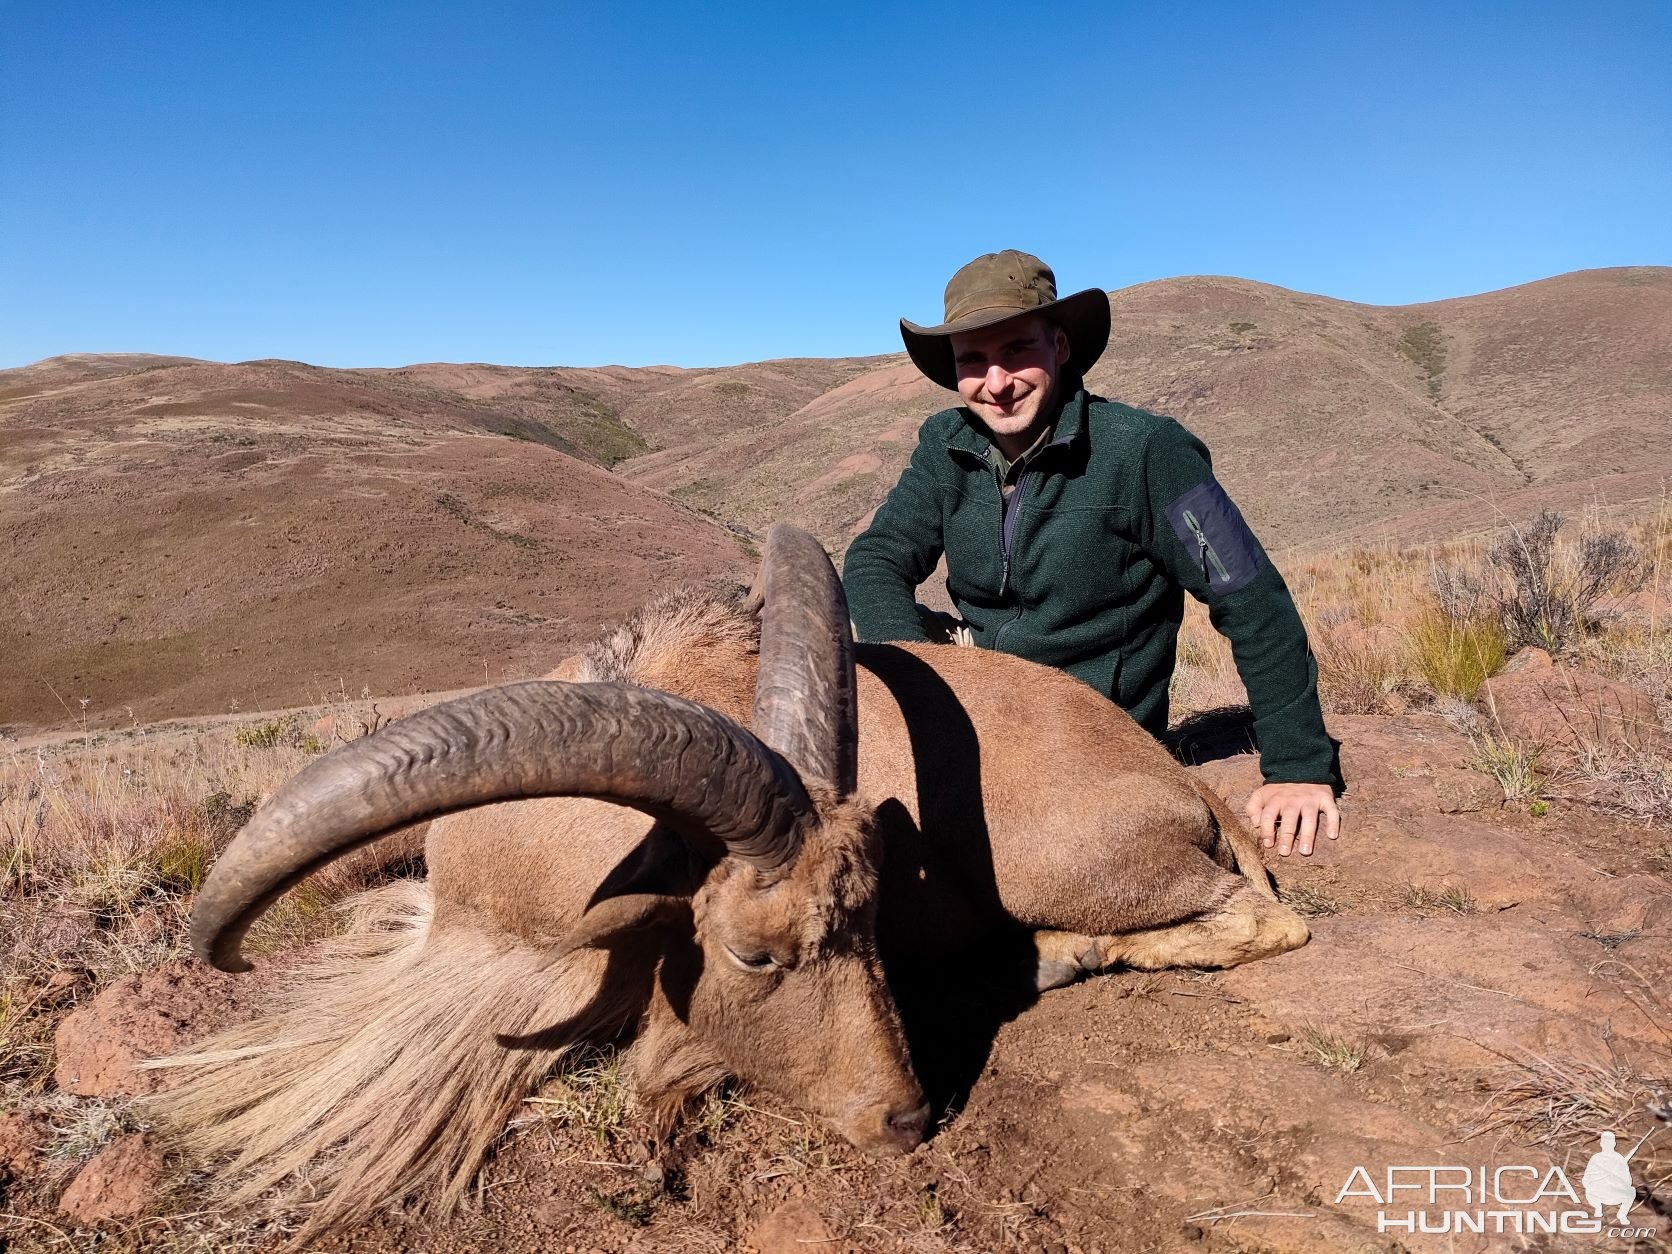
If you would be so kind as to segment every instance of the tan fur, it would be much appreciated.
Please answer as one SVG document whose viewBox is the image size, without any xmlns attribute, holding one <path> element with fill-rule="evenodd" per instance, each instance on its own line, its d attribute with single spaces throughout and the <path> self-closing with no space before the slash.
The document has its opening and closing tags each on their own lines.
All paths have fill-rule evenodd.
<svg viewBox="0 0 1672 1254">
<path fill-rule="evenodd" d="M 814 787 L 820 824 L 787 874 L 769 883 L 741 863 L 697 867 L 690 926 L 642 935 L 611 954 L 612 987 L 598 990 L 604 955 L 583 951 L 552 965 L 546 958 L 621 868 L 664 861 L 670 837 L 636 812 L 599 802 L 555 797 L 489 806 L 434 821 L 427 842 L 428 887 L 398 886 L 373 899 L 363 926 L 290 979 L 277 1012 L 169 1063 L 197 1069 L 185 1087 L 155 1101 L 154 1111 L 205 1156 L 229 1161 L 238 1200 L 301 1176 L 325 1194 L 310 1229 L 348 1222 L 393 1199 L 414 1194 L 446 1206 L 457 1200 L 518 1102 L 572 1041 L 634 1034 L 629 1063 L 644 1108 L 665 1128 L 688 1098 L 726 1075 L 741 1075 L 832 1121 L 857 1143 L 886 1137 L 890 1112 L 910 1108 L 915 1085 L 878 951 L 957 963 L 997 929 L 1034 929 L 1043 987 L 1113 965 L 1229 965 L 1303 944 L 1305 924 L 1271 897 L 1257 848 L 1230 810 L 1104 696 L 1062 673 L 989 651 L 928 644 L 859 647 L 859 798 L 841 804 Z M 637 683 L 698 701 L 747 726 L 758 654 L 758 622 L 741 587 L 670 593 L 554 672 L 567 681 Z M 768 949 L 784 963 L 765 974 L 743 970 L 730 954 Z M 498 1039 L 551 1029 L 533 1048 L 508 1048 Z"/>
<path fill-rule="evenodd" d="M 141 1102 L 143 1115 L 170 1130 L 191 1153 L 222 1162 L 227 1205 L 249 1205 L 272 1188 L 304 1175 L 323 1200 L 312 1209 L 299 1240 L 407 1196 L 423 1196 L 445 1212 L 462 1196 L 487 1151 L 533 1085 L 553 1067 L 571 1041 L 612 1038 L 633 1022 L 640 1008 L 625 988 L 597 994 L 606 954 L 587 950 L 548 970 L 540 953 L 488 928 L 430 929 L 429 889 L 421 883 L 401 880 L 355 901 L 356 928 L 318 951 L 281 983 L 273 1012 L 201 1043 L 193 1052 L 152 1062 L 152 1066 L 193 1069 L 186 1084 Z M 559 1029 L 536 1048 L 506 1049 L 496 1038 Z"/>
</svg>

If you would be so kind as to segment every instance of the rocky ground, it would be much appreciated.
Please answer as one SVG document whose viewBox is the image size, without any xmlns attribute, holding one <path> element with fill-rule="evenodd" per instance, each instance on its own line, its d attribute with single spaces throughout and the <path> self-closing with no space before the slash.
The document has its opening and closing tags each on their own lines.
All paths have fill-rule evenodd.
<svg viewBox="0 0 1672 1254">
<path fill-rule="evenodd" d="M 444 1219 L 403 1211 L 316 1247 L 344 1254 L 410 1250 L 872 1250 L 966 1251 L 1664 1249 L 1672 1231 L 1672 1128 L 1663 1128 L 1633 1157 L 1632 1233 L 1428 1235 L 1385 1224 L 1497 1209 L 1526 1226 L 1528 1210 L 1586 1210 L 1549 1173 L 1560 1167 L 1575 1193 L 1602 1130 L 1617 1132 L 1622 1153 L 1658 1126 L 1650 1108 L 1672 1084 L 1672 835 L 1642 818 L 1611 814 L 1605 776 L 1562 771 L 1561 727 L 1614 728 L 1639 751 L 1664 752 L 1659 723 L 1631 719 L 1633 695 L 1532 654 L 1513 664 L 1484 698 L 1507 728 L 1547 741 L 1543 800 L 1512 803 L 1474 738 L 1434 712 L 1333 717 L 1350 783 L 1344 836 L 1309 859 L 1272 860 L 1284 896 L 1312 918 L 1314 940 L 1299 952 L 1227 972 L 1116 973 L 1048 994 L 1028 1007 L 995 1005 L 978 968 L 936 991 L 901 989 L 920 1071 L 951 1105 L 930 1141 L 904 1160 L 869 1161 L 792 1110 L 741 1092 L 717 1095 L 692 1115 L 676 1145 L 651 1155 L 607 1057 L 552 1081 L 516 1121 L 466 1212 Z M 168 1157 L 123 1104 L 159 1081 L 131 1062 L 185 1043 L 259 1005 L 262 985 L 174 962 L 136 972 L 89 997 L 72 971 L 51 994 L 57 1036 L 53 1083 L 0 1106 L 1 1246 L 7 1249 L 277 1250 L 292 1220 L 217 1211 L 209 1178 Z M 1390 1167 L 1514 1168 L 1499 1196 L 1525 1198 L 1530 1168 L 1548 1191 L 1538 1207 L 1408 1191 L 1382 1206 Z M 1201 774 L 1235 801 L 1258 780 L 1234 721 L 1205 721 L 1185 740 Z"/>
</svg>

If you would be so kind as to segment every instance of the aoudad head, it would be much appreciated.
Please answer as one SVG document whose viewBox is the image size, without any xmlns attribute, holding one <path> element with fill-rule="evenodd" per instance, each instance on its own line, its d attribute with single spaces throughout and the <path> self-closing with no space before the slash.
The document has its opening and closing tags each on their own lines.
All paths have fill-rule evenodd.
<svg viewBox="0 0 1672 1254">
<path fill-rule="evenodd" d="M 411 823 L 506 800 L 559 796 L 596 798 L 639 809 L 696 850 L 710 869 L 692 898 L 645 890 L 594 900 L 562 946 L 604 946 L 625 931 L 664 930 L 663 985 L 684 1002 L 678 1026 L 723 1069 L 824 1117 L 858 1147 L 875 1152 L 908 1151 L 921 1141 L 929 1114 L 875 947 L 880 849 L 870 807 L 856 798 L 857 714 L 851 635 L 842 588 L 816 539 L 781 525 L 769 537 L 755 591 L 762 605 L 762 644 L 752 732 L 714 711 L 659 691 L 620 684 L 532 682 L 489 689 L 421 711 L 308 764 L 262 807 L 219 858 L 195 904 L 191 926 L 197 955 L 226 971 L 248 970 L 239 948 L 247 930 L 283 892 L 332 860 Z"/>
</svg>

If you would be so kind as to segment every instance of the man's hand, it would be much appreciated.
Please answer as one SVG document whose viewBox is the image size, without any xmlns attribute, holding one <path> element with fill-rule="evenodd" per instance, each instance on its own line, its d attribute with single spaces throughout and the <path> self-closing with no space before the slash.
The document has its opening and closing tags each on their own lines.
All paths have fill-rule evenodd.
<svg viewBox="0 0 1672 1254">
<path fill-rule="evenodd" d="M 1252 823 L 1260 829 L 1261 846 L 1268 848 L 1275 846 L 1281 856 L 1289 856 L 1293 850 L 1304 856 L 1313 853 L 1315 839 L 1320 829 L 1332 840 L 1339 837 L 1340 817 L 1332 789 L 1328 784 L 1300 783 L 1268 783 L 1255 790 L 1248 799 L 1245 812 Z"/>
</svg>

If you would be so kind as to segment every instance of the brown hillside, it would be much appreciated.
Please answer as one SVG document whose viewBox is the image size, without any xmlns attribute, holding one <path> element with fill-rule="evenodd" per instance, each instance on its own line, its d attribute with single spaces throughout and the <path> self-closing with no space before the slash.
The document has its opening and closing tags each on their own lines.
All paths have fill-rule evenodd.
<svg viewBox="0 0 1672 1254">
<path fill-rule="evenodd" d="M 0 726 L 60 725 L 86 716 L 95 726 L 185 713 L 298 704 L 338 691 L 401 692 L 530 675 L 668 580 L 727 576 L 747 561 L 739 541 L 708 520 L 555 449 L 557 419 L 529 418 L 550 440 L 491 435 L 520 416 L 397 380 L 367 386 L 350 373 L 266 363 L 241 366 L 194 364 L 76 379 L 0 407 L 0 539 L 5 543 L 5 623 L 0 628 Z"/>
<path fill-rule="evenodd" d="M 1221 475 L 1269 545 L 1326 546 L 1339 536 L 1450 503 L 1462 508 L 1440 513 L 1452 531 L 1480 529 L 1529 485 L 1569 485 L 1572 501 L 1619 490 L 1654 496 L 1672 458 L 1672 269 L 1641 267 L 1576 273 L 1490 294 L 1402 308 L 1370 307 L 1232 278 L 1178 278 L 1113 292 L 1112 345 L 1088 380 L 1094 391 L 1179 418 L 1210 443 Z M 770 432 L 693 441 L 623 465 L 622 474 L 752 528 L 773 517 L 793 517 L 838 546 L 862 524 L 908 459 L 921 418 L 955 398 L 925 381 L 900 357 L 878 359 L 878 369 L 784 417 Z"/>
<path fill-rule="evenodd" d="M 653 585 L 740 568 L 750 536 L 778 517 L 809 525 L 837 552 L 869 516 L 910 455 L 921 420 L 953 398 L 921 378 L 903 357 L 782 360 L 721 369 L 540 368 L 431 364 L 384 370 L 331 370 L 278 360 L 234 365 L 134 355 L 75 355 L 0 373 L 0 535 L 9 541 L 0 640 L 0 726 L 73 722 L 83 696 L 96 720 L 126 719 L 126 705 L 150 717 L 316 700 L 322 685 L 390 691 L 455 685 L 540 668 L 555 648 L 632 608 Z M 1112 293 L 1113 343 L 1089 380 L 1096 391 L 1180 418 L 1210 442 L 1220 473 L 1270 546 L 1318 548 L 1384 535 L 1430 539 L 1488 527 L 1500 513 L 1638 501 L 1657 496 L 1672 462 L 1672 269 L 1641 267 L 1576 273 L 1485 295 L 1401 308 L 1369 307 L 1231 278 L 1173 278 Z"/>
</svg>

